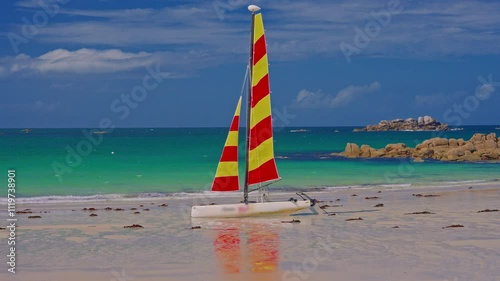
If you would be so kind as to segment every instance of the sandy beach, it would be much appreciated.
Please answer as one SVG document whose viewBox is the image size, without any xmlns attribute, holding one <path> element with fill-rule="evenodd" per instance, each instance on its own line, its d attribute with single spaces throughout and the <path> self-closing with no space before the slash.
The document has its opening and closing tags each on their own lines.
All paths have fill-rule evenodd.
<svg viewBox="0 0 500 281">
<path fill-rule="evenodd" d="M 308 193 L 312 197 L 320 201 L 316 207 L 318 215 L 308 210 L 289 216 L 277 216 L 237 219 L 204 219 L 192 220 L 189 216 L 190 206 L 200 200 L 173 197 L 161 199 L 72 203 L 28 204 L 17 205 L 18 210 L 30 209 L 33 214 L 18 214 L 16 275 L 8 273 L 5 266 L 0 275 L 1 280 L 43 281 L 48 280 L 250 280 L 419 280 L 438 281 L 483 280 L 500 281 L 500 212 L 478 212 L 487 209 L 500 209 L 500 184 L 476 184 L 451 187 L 423 187 L 394 190 L 360 189 L 344 189 Z M 234 202 L 237 198 L 206 198 L 209 203 Z M 4 228 L 0 233 L 0 241 L 6 241 L 8 233 Z M 3 264 L 5 264 L 7 243 L 1 247 Z M 295 194 L 280 194 L 272 199 L 289 198 Z M 123 227 L 137 223 L 144 228 L 131 229 Z M 42 216 L 37 219 L 28 219 L 29 216 Z M 301 223 L 287 223 L 298 219 Z M 3 212 L 0 219 L 7 221 Z M 453 225 L 464 227 L 446 227 Z"/>
</svg>

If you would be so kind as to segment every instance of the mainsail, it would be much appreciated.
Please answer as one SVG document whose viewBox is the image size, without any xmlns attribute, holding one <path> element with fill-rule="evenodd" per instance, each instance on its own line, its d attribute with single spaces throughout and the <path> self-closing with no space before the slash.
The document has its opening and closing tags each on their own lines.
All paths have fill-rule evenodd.
<svg viewBox="0 0 500 281">
<path fill-rule="evenodd" d="M 248 120 L 247 159 L 245 190 L 245 200 L 248 193 L 248 186 L 253 185 L 263 186 L 280 179 L 276 166 L 274 152 L 269 77 L 268 63 L 264 28 L 261 14 L 254 14 L 253 29 L 251 63 L 250 95 L 248 106 L 250 107 Z M 238 177 L 238 132 L 241 103 L 241 97 L 240 97 L 230 130 L 218 165 L 216 175 L 212 187 L 212 191 L 232 191 L 239 190 Z"/>
<path fill-rule="evenodd" d="M 260 13 L 254 15 L 252 56 L 251 79 L 250 116 L 250 127 L 248 145 L 248 170 L 246 186 L 251 185 L 257 185 L 261 186 L 280 179 L 276 166 L 274 155 L 271 108 L 269 76 L 267 52 L 262 15 Z"/>
<path fill-rule="evenodd" d="M 242 96 L 240 96 L 235 112 L 230 128 L 216 172 L 211 191 L 234 191 L 239 190 L 238 163 L 238 140 L 239 120 Z"/>
</svg>

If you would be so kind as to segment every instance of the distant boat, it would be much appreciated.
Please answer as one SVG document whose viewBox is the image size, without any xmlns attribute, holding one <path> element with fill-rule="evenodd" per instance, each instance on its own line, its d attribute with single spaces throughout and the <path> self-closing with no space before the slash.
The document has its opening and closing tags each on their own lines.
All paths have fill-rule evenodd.
<svg viewBox="0 0 500 281">
<path fill-rule="evenodd" d="M 21 130 L 21 132 L 28 133 L 29 133 L 33 130 L 31 129 L 26 128 L 26 129 Z"/>
<path fill-rule="evenodd" d="M 297 132 L 310 132 L 310 130 L 302 129 L 293 129 L 295 130 L 291 130 L 289 131 L 294 133 Z"/>
<path fill-rule="evenodd" d="M 460 131 L 464 130 L 464 128 L 451 128 L 450 131 Z"/>
<path fill-rule="evenodd" d="M 500 130 L 500 127 L 496 127 L 495 130 Z"/>
<path fill-rule="evenodd" d="M 257 6 L 251 4 L 248 8 L 252 13 L 252 22 L 249 66 L 247 66 L 248 82 L 248 103 L 247 117 L 245 177 L 243 191 L 243 202 L 234 204 L 228 204 L 193 206 L 191 210 L 191 217 L 196 218 L 221 217 L 245 217 L 276 213 L 292 213 L 299 210 L 308 208 L 314 205 L 314 201 L 303 193 L 296 193 L 302 198 L 278 202 L 269 201 L 264 189 L 269 185 L 280 180 L 275 162 L 272 123 L 271 107 L 267 53 L 263 22 L 261 13 L 256 13 L 261 9 Z M 238 139 L 239 121 L 242 97 L 240 96 L 220 160 L 215 175 L 211 190 L 220 192 L 239 191 L 238 163 Z M 248 194 L 253 191 L 258 191 L 260 202 L 249 201 Z"/>
</svg>

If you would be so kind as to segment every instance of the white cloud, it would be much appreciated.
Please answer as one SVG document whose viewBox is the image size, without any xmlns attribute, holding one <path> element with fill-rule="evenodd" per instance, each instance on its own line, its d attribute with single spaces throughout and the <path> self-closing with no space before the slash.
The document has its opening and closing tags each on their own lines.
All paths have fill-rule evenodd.
<svg viewBox="0 0 500 281">
<path fill-rule="evenodd" d="M 182 54 L 174 52 L 125 52 L 119 49 L 111 49 L 101 50 L 84 48 L 77 50 L 56 49 L 36 57 L 32 57 L 25 54 L 21 54 L 14 57 L 0 57 L 0 77 L 9 75 L 22 74 L 32 74 L 34 73 L 43 75 L 50 74 L 108 74 L 113 73 L 128 72 L 159 64 L 161 71 L 157 74 L 166 79 L 177 79 L 191 77 L 196 70 L 203 68 L 210 64 L 219 63 L 214 61 L 214 57 L 209 55 L 205 52 L 190 51 Z"/>
<path fill-rule="evenodd" d="M 75 73 L 79 74 L 88 73 L 111 73 L 131 70 L 144 67 L 158 61 L 160 54 L 143 52 L 135 53 L 124 52 L 118 49 L 103 50 L 87 49 L 83 48 L 75 51 L 71 51 L 63 49 L 57 49 L 33 58 L 24 54 L 13 57 L 0 58 L 0 62 L 8 67 L 10 74 L 21 72 L 32 71 L 43 73 Z"/>
<path fill-rule="evenodd" d="M 223 10 L 224 20 L 220 19 L 212 1 L 192 3 L 187 1 L 178 5 L 158 9 L 142 8 L 90 10 L 70 9 L 71 4 L 61 6 L 60 14 L 69 16 L 70 22 L 63 17 L 42 28 L 32 40 L 52 44 L 67 44 L 90 47 L 95 46 L 110 48 L 135 48 L 160 49 L 183 56 L 192 50 L 209 53 L 212 58 L 209 64 L 222 63 L 235 59 L 240 61 L 247 52 L 249 17 L 243 1 L 222 1 L 219 8 Z M 473 0 L 426 2 L 401 0 L 402 13 L 391 16 L 390 23 L 358 54 L 364 56 L 418 58 L 453 55 L 500 54 L 500 48 L 491 47 L 500 45 L 500 2 Z M 352 44 L 356 35 L 355 26 L 363 30 L 367 23 L 374 20 L 373 13 L 387 10 L 387 1 L 303 1 L 276 0 L 272 1 L 260 1 L 266 26 L 270 60 L 293 60 L 315 55 L 343 57 L 339 47 L 342 42 Z M 25 8 L 40 9 L 36 4 L 37 0 L 24 0 L 17 4 Z M 20 33 L 22 24 L 13 25 L 13 31 Z M 186 66 L 192 61 L 184 61 Z"/>
<path fill-rule="evenodd" d="M 416 2 L 401 0 L 402 13 L 393 14 L 387 26 L 382 28 L 379 34 L 370 40 L 369 45 L 364 48 L 361 55 L 365 56 L 414 57 L 429 57 L 447 55 L 480 54 L 500 54 L 500 50 L 490 47 L 500 44 L 500 17 L 495 16 L 500 13 L 500 2 L 486 1 L 423 1 Z M 362 1 L 321 1 L 312 3 L 301 1 L 287 1 L 286 6 L 280 1 L 269 2 L 274 13 L 267 13 L 274 19 L 284 17 L 291 20 L 283 27 L 283 23 L 279 21 L 280 39 L 300 38 L 301 46 L 294 46 L 295 50 L 304 51 L 306 47 L 310 53 L 325 53 L 333 54 L 332 50 L 339 50 L 339 43 L 344 42 L 354 45 L 355 26 L 363 30 L 368 22 L 376 20 L 371 14 L 387 11 L 387 1 Z"/>
<path fill-rule="evenodd" d="M 150 16 L 155 14 L 155 9 L 135 9 L 113 10 L 78 10 L 66 9 L 60 12 L 63 14 L 82 16 L 97 18 L 118 19 L 128 19 L 133 21 L 139 19 L 143 19 Z"/>
<path fill-rule="evenodd" d="M 201 46 L 198 50 L 209 46 L 215 50 L 225 46 L 225 50 L 231 49 L 240 53 L 246 53 L 242 49 L 247 46 L 248 24 L 243 25 L 232 22 L 223 22 L 219 20 L 210 2 L 189 6 L 183 5 L 158 9 L 93 10 L 61 9 L 60 14 L 75 16 L 83 16 L 77 21 L 58 23 L 53 23 L 39 30 L 38 38 L 45 42 L 56 43 L 97 44 L 117 47 L 155 45 L 166 45 L 169 50 L 181 48 L 184 53 L 186 44 Z"/>
<path fill-rule="evenodd" d="M 308 90 L 304 89 L 300 91 L 297 95 L 296 99 L 292 103 L 291 107 L 299 109 L 331 108 L 341 107 L 350 104 L 354 100 L 359 97 L 365 94 L 373 92 L 379 90 L 381 86 L 379 82 L 374 82 L 369 85 L 358 86 L 352 85 L 340 90 L 336 95 L 329 95 L 324 93 L 320 90 L 316 92 L 312 92 Z"/>
<path fill-rule="evenodd" d="M 354 86 L 352 85 L 339 91 L 336 96 L 335 96 L 331 102 L 331 103 L 333 107 L 345 105 L 349 103 L 355 98 L 363 94 L 369 93 L 378 90 L 381 86 L 379 82 L 373 82 L 372 84 L 364 86 Z"/>
</svg>

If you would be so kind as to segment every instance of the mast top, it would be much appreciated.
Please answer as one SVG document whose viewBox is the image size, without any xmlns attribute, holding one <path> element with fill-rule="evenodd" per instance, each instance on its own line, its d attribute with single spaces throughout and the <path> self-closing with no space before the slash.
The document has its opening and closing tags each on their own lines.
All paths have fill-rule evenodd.
<svg viewBox="0 0 500 281">
<path fill-rule="evenodd" d="M 253 13 L 254 13 L 260 10 L 261 8 L 255 5 L 249 5 L 248 8 L 248 10 L 252 12 Z"/>
</svg>

